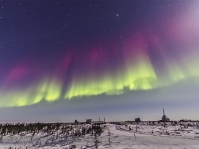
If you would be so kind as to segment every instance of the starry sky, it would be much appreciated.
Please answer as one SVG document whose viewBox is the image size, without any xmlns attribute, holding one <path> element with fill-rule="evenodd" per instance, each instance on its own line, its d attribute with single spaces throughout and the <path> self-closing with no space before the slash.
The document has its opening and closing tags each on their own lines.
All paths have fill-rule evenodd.
<svg viewBox="0 0 199 149">
<path fill-rule="evenodd" d="M 85 0 L 79 1 L 12 1 L 0 0 L 0 122 L 15 121 L 41 121 L 52 122 L 59 121 L 68 122 L 77 119 L 84 122 L 86 118 L 97 119 L 106 117 L 107 121 L 122 120 L 134 120 L 134 118 L 139 117 L 143 120 L 157 120 L 161 119 L 162 113 L 162 108 L 165 108 L 166 113 L 169 118 L 174 120 L 183 119 L 199 119 L 198 113 L 199 83 L 199 1 L 195 0 L 168 0 L 160 1 L 156 0 L 108 1 L 89 1 Z"/>
</svg>

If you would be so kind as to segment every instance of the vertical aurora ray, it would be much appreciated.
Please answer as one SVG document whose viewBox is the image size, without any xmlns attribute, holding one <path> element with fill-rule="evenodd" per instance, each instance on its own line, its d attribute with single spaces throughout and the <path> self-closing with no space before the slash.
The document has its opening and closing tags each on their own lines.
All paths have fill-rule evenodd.
<svg viewBox="0 0 199 149">
<path fill-rule="evenodd" d="M 190 79 L 193 77 L 194 77 L 196 81 L 197 79 L 195 78 L 199 77 L 199 71 L 198 66 L 199 62 L 198 55 L 199 54 L 197 48 L 189 47 L 190 48 L 189 53 L 184 54 L 180 54 L 176 56 L 178 57 L 168 57 L 168 59 L 165 63 L 165 72 L 166 72 L 164 76 L 165 78 L 165 80 L 160 80 L 167 82 L 167 86 L 178 82 L 183 80 Z M 183 51 L 183 48 L 182 49 Z"/>
<path fill-rule="evenodd" d="M 62 86 L 60 81 L 58 81 L 55 79 L 48 80 L 48 79 L 46 80 L 42 83 L 41 90 L 44 94 L 43 100 L 44 98 L 47 101 L 51 102 L 59 99 L 61 95 Z M 40 90 L 38 90 L 38 91 L 40 95 Z"/>
<path fill-rule="evenodd" d="M 149 60 L 144 57 L 141 57 L 137 59 L 136 64 L 130 63 L 126 68 L 125 73 L 124 75 L 126 79 L 125 80 L 125 86 L 127 86 L 131 89 L 129 90 L 133 90 L 142 89 L 140 90 L 151 89 L 155 87 L 150 83 L 152 83 L 151 81 L 157 80 L 156 75 L 151 64 Z"/>
</svg>

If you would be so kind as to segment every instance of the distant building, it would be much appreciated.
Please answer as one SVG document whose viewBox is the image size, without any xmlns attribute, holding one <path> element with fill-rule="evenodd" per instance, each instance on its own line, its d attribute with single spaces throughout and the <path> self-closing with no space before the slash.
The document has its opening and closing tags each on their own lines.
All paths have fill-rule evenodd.
<svg viewBox="0 0 199 149">
<path fill-rule="evenodd" d="M 141 122 L 140 118 L 135 118 L 135 122 Z"/>
<path fill-rule="evenodd" d="M 77 124 L 80 122 L 76 120 L 75 121 L 74 123 Z"/>
<path fill-rule="evenodd" d="M 163 112 L 162 121 L 165 122 L 170 121 L 170 120 L 165 114 L 165 112 L 163 108 Z"/>
<path fill-rule="evenodd" d="M 86 124 L 92 124 L 92 119 L 86 119 Z"/>
</svg>

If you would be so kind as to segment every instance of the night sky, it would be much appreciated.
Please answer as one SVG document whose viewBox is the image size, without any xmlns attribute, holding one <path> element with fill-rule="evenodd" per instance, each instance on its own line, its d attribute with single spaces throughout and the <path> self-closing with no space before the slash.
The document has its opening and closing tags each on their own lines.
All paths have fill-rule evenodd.
<svg viewBox="0 0 199 149">
<path fill-rule="evenodd" d="M 182 118 L 189 119 L 199 119 L 199 107 L 199 67 L 199 0 L 168 0 L 160 1 L 156 0 L 102 1 L 14 1 L 0 0 L 0 122 L 15 121 L 44 121 L 48 122 L 63 121 L 73 121 L 76 119 L 83 121 L 87 118 L 97 119 L 106 117 L 107 121 L 118 120 L 134 120 L 134 118 L 139 117 L 143 120 L 157 120 L 161 119 L 162 113 L 162 108 L 164 108 L 168 117 L 173 120 L 177 120 Z"/>
</svg>

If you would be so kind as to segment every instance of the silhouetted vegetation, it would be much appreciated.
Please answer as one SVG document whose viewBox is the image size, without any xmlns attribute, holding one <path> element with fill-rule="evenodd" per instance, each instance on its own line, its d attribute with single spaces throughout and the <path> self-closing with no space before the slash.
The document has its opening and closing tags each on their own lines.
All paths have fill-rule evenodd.
<svg viewBox="0 0 199 149">
<path fill-rule="evenodd" d="M 82 137 L 83 137 L 87 134 L 98 136 L 102 134 L 102 129 L 100 125 L 90 125 L 80 124 L 54 123 L 32 123 L 26 124 L 24 123 L 10 124 L 6 123 L 8 124 L 0 124 L 0 143 L 4 143 L 4 137 L 10 136 L 10 142 L 36 142 L 33 144 L 40 146 L 50 145 L 60 143 L 70 144 L 74 142 L 80 141 Z M 39 134 L 40 132 L 40 138 L 38 138 L 37 134 Z M 15 139 L 18 138 L 20 139 Z"/>
</svg>

